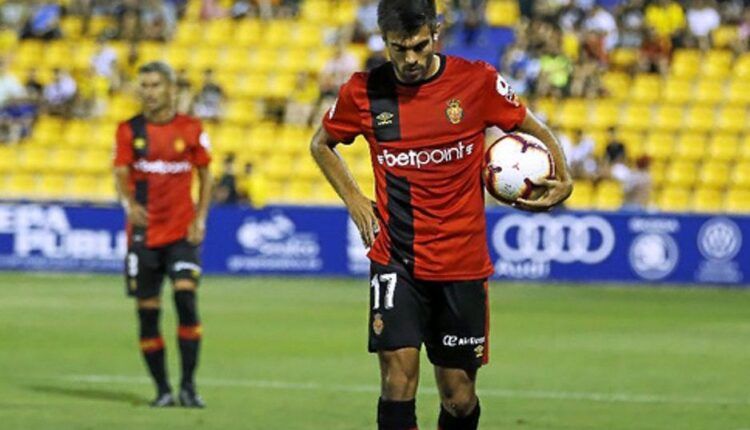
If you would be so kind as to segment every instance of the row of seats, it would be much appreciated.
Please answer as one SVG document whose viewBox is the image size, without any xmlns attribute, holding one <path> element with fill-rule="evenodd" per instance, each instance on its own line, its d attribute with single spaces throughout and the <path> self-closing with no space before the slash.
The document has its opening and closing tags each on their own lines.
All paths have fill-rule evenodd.
<svg viewBox="0 0 750 430">
<path fill-rule="evenodd" d="M 698 50 L 682 49 L 674 51 L 669 73 L 670 77 L 687 78 L 698 76 L 712 79 L 725 78 L 729 76 L 742 77 L 750 76 L 750 54 L 746 53 L 736 58 L 732 51 L 715 49 L 704 53 Z M 612 54 L 611 60 L 615 68 L 627 68 L 638 62 L 639 50 L 630 48 L 617 48 Z"/>
<path fill-rule="evenodd" d="M 633 77 L 623 72 L 607 72 L 602 77 L 602 83 L 613 100 L 623 101 L 623 100 L 648 103 L 659 102 L 677 104 L 694 104 L 715 105 L 719 104 L 742 105 L 750 104 L 750 97 L 747 93 L 750 88 L 750 75 L 728 79 L 700 78 L 677 78 L 673 77 L 665 79 L 656 75 L 646 74 L 637 75 Z"/>
</svg>

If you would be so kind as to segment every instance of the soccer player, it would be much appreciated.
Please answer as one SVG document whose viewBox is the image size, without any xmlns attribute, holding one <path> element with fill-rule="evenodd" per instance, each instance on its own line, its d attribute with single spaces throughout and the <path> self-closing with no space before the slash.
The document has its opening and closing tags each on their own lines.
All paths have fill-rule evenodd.
<svg viewBox="0 0 750 430">
<path fill-rule="evenodd" d="M 135 297 L 140 327 L 140 349 L 157 388 L 157 395 L 151 405 L 155 407 L 174 406 L 175 402 L 167 376 L 164 345 L 159 326 L 161 304 L 160 295 L 164 276 L 168 275 L 172 282 L 179 325 L 177 332 L 182 368 L 179 402 L 184 407 L 204 407 L 204 402 L 196 392 L 194 375 L 198 360 L 202 331 L 196 305 L 196 293 L 201 271 L 197 247 L 204 238 L 212 182 L 208 167 L 210 162 L 209 141 L 198 119 L 176 113 L 174 102 L 175 76 L 170 66 L 161 62 L 152 62 L 141 67 L 138 72 L 138 90 L 142 105 L 142 113 L 120 124 L 117 130 L 114 168 L 119 195 L 127 216 L 128 250 L 125 266 L 127 295 Z M 199 198 L 196 206 L 191 196 L 193 170 L 197 170 L 200 184 Z"/>
<path fill-rule="evenodd" d="M 477 429 L 481 408 L 475 390 L 477 371 L 488 359 L 488 306 L 487 279 L 493 272 L 487 246 L 484 195 L 481 179 L 485 129 L 496 126 L 506 131 L 519 130 L 541 138 L 553 155 L 557 177 L 541 184 L 546 190 L 537 200 L 521 200 L 517 206 L 529 210 L 546 210 L 568 198 L 573 186 L 560 145 L 547 127 L 525 108 L 502 77 L 488 64 L 437 54 L 438 27 L 434 0 L 380 0 L 377 19 L 392 61 L 369 72 L 356 73 L 341 88 L 337 100 L 329 110 L 311 143 L 312 155 L 347 207 L 369 251 L 371 261 L 369 335 L 369 351 L 378 353 L 381 372 L 381 390 L 377 415 L 379 430 L 416 430 L 415 400 L 419 371 L 419 350 L 423 343 L 435 372 L 441 403 L 439 422 L 440 430 Z M 376 182 L 376 204 L 365 197 L 334 147 L 339 143 L 350 144 L 360 133 L 368 140 Z"/>
</svg>

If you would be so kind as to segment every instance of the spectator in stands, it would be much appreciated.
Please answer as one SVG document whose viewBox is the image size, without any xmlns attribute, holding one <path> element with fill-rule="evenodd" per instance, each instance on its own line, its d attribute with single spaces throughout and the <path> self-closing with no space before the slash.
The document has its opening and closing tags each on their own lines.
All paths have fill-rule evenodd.
<svg viewBox="0 0 750 430">
<path fill-rule="evenodd" d="M 317 101 L 320 97 L 319 88 L 317 82 L 309 72 L 300 72 L 297 76 L 297 80 L 293 91 L 290 95 L 285 108 L 285 117 L 284 122 L 291 125 L 308 126 Z"/>
<path fill-rule="evenodd" d="M 187 72 L 184 68 L 177 70 L 176 83 L 177 90 L 176 93 L 176 109 L 179 113 L 188 114 L 192 112 L 193 104 L 192 84 L 191 83 L 187 76 Z"/>
<path fill-rule="evenodd" d="M 74 107 L 74 115 L 83 118 L 99 117 L 106 109 L 106 105 L 110 89 L 110 83 L 105 77 L 98 74 L 96 70 L 92 67 L 86 71 L 84 76 L 78 80 L 79 83 L 76 94 L 76 101 Z"/>
<path fill-rule="evenodd" d="M 357 10 L 353 41 L 358 42 L 367 42 L 370 37 L 379 33 L 379 28 L 377 22 L 377 10 L 378 0 L 359 0 L 359 5 Z"/>
<path fill-rule="evenodd" d="M 72 109 L 76 98 L 77 90 L 77 84 L 67 71 L 56 68 L 52 71 L 54 77 L 52 82 L 45 86 L 43 95 L 46 109 L 49 114 L 70 117 L 72 113 Z"/>
<path fill-rule="evenodd" d="M 52 40 L 62 38 L 62 33 L 60 27 L 60 19 L 62 11 L 61 6 L 52 1 L 45 1 L 34 9 L 24 26 L 21 32 L 21 39 L 35 39 Z"/>
<path fill-rule="evenodd" d="M 671 0 L 657 0 L 646 7 L 645 18 L 645 24 L 653 30 L 655 38 L 670 42 L 671 46 L 682 47 L 682 39 L 686 25 L 685 15 L 682 7 L 678 2 Z"/>
<path fill-rule="evenodd" d="M 613 164 L 616 160 L 626 156 L 625 147 L 622 141 L 616 137 L 616 127 L 609 127 L 607 133 L 607 143 L 605 149 L 604 157 L 602 164 L 606 166 Z"/>
<path fill-rule="evenodd" d="M 29 70 L 26 78 L 24 84 L 26 95 L 30 102 L 37 106 L 41 105 L 43 98 L 43 94 L 44 86 L 39 79 L 37 75 L 37 68 L 33 68 Z"/>
<path fill-rule="evenodd" d="M 535 84 L 540 71 L 540 61 L 530 52 L 525 38 L 519 37 L 516 42 L 510 46 L 503 57 L 501 69 L 504 71 L 504 75 L 512 78 L 516 78 L 523 76 L 526 81 L 525 87 L 529 93 L 535 93 Z M 518 91 L 515 85 L 514 90 Z"/>
<path fill-rule="evenodd" d="M 25 89 L 16 76 L 11 73 L 8 69 L 7 60 L 0 56 L 0 143 L 16 142 L 21 138 L 24 133 L 24 126 L 26 122 L 27 110 L 26 108 L 27 102 Z"/>
<path fill-rule="evenodd" d="M 651 187 L 651 179 L 649 171 L 650 159 L 646 156 L 642 156 L 637 159 L 634 166 L 629 166 L 623 151 L 617 158 L 613 160 L 612 164 L 605 168 L 603 178 L 610 179 L 619 182 L 624 193 L 622 210 L 643 210 L 647 208 L 649 203 Z"/>
<path fill-rule="evenodd" d="M 619 11 L 616 15 L 618 18 L 618 26 L 620 34 L 619 42 L 621 47 L 628 48 L 640 48 L 643 42 L 644 10 L 644 0 L 626 0 L 620 7 Z"/>
<path fill-rule="evenodd" d="M 267 192 L 266 180 L 264 175 L 260 173 L 256 173 L 253 165 L 251 162 L 247 162 L 244 167 L 243 174 L 241 181 L 240 194 L 243 200 L 254 207 L 259 208 L 264 206 L 268 197 Z"/>
<path fill-rule="evenodd" d="M 239 194 L 237 188 L 237 180 L 234 167 L 235 163 L 235 155 L 232 153 L 228 153 L 224 160 L 223 167 L 224 170 L 220 178 L 216 183 L 214 190 L 214 202 L 221 204 L 237 204 L 239 200 Z"/>
<path fill-rule="evenodd" d="M 671 53 L 671 43 L 669 39 L 659 37 L 651 27 L 644 28 L 644 35 L 643 40 L 637 60 L 638 67 L 639 71 L 647 73 L 658 73 L 665 76 L 668 72 Z"/>
<path fill-rule="evenodd" d="M 140 20 L 142 35 L 145 39 L 163 41 L 169 40 L 174 32 L 176 24 L 176 11 L 166 5 L 168 4 L 160 0 L 141 0 L 143 5 L 141 11 Z"/>
<path fill-rule="evenodd" d="M 213 69 L 208 68 L 204 71 L 203 82 L 201 89 L 198 93 L 195 98 L 193 109 L 194 114 L 200 118 L 205 120 L 214 121 L 220 120 L 224 112 L 224 104 L 226 100 L 226 96 L 224 91 L 220 84 L 216 82 Z"/>
<path fill-rule="evenodd" d="M 25 2 L 20 0 L 11 0 L 0 4 L 0 28 L 5 27 L 13 30 L 14 31 L 20 31 L 28 12 L 29 5 Z"/>
<path fill-rule="evenodd" d="M 141 39 L 141 23 L 140 18 L 142 9 L 139 4 L 139 0 L 124 0 L 116 6 L 114 11 L 114 15 L 117 21 L 117 25 L 115 37 L 124 40 L 135 41 Z"/>
<path fill-rule="evenodd" d="M 96 75 L 96 76 L 106 78 L 112 89 L 117 89 L 120 85 L 120 76 L 117 61 L 117 52 L 112 48 L 108 44 L 105 38 L 99 38 L 97 44 L 97 49 L 91 59 L 91 65 Z"/>
<path fill-rule="evenodd" d="M 338 93 L 339 89 L 353 73 L 359 70 L 359 62 L 356 57 L 345 49 L 344 43 L 338 43 L 331 59 L 326 62 L 321 72 L 320 78 L 321 96 L 334 98 Z"/>
<path fill-rule="evenodd" d="M 232 18 L 236 20 L 242 19 L 250 16 L 253 10 L 253 6 L 249 0 L 235 0 L 232 5 L 229 13 Z"/>
<path fill-rule="evenodd" d="M 712 31 L 718 28 L 721 22 L 719 13 L 714 3 L 710 0 L 694 0 L 688 9 L 687 14 L 687 18 L 689 33 L 687 37 L 689 46 L 695 46 L 704 51 L 710 49 L 711 45 L 711 35 Z"/>
<path fill-rule="evenodd" d="M 567 161 L 574 179 L 592 179 L 597 173 L 598 166 L 594 157 L 594 153 L 595 145 L 593 139 L 583 134 L 582 130 L 576 129 L 572 138 L 568 138 L 564 135 L 557 135 L 564 137 L 560 137 L 561 144 L 566 155 Z"/>
<path fill-rule="evenodd" d="M 750 51 L 750 6 L 745 9 L 743 14 L 743 18 L 738 27 L 737 34 L 737 39 L 735 43 L 735 50 L 740 53 Z"/>
<path fill-rule="evenodd" d="M 594 34 L 598 40 L 597 41 L 601 46 L 605 52 L 611 52 L 618 43 L 619 37 L 617 24 L 611 13 L 599 5 L 595 5 L 587 15 L 583 27 L 593 38 Z"/>
<path fill-rule="evenodd" d="M 540 71 L 536 89 L 539 96 L 546 97 L 550 96 L 560 98 L 567 94 L 569 90 L 569 86 L 572 70 L 572 64 L 569 58 L 562 54 L 560 44 L 553 40 L 548 45 L 545 53 L 540 59 Z"/>
</svg>

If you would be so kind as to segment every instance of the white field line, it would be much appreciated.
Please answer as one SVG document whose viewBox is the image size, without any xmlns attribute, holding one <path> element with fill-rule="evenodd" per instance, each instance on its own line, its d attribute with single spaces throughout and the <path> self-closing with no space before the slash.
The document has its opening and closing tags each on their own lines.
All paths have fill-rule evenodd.
<svg viewBox="0 0 750 430">
<path fill-rule="evenodd" d="M 521 390 L 484 388 L 479 390 L 480 397 L 491 397 L 513 399 L 556 400 L 588 401 L 606 403 L 676 404 L 725 405 L 737 405 L 750 406 L 750 399 L 730 398 L 682 397 L 645 394 L 578 392 L 537 390 Z M 315 391 L 349 393 L 378 393 L 379 389 L 376 385 L 328 384 L 313 382 L 303 382 L 263 380 L 198 378 L 200 386 L 253 388 L 298 391 Z M 104 384 L 153 384 L 149 378 L 140 376 L 110 375 L 68 375 L 58 379 L 74 382 Z M 428 389 L 424 394 L 438 394 L 432 389 Z"/>
</svg>

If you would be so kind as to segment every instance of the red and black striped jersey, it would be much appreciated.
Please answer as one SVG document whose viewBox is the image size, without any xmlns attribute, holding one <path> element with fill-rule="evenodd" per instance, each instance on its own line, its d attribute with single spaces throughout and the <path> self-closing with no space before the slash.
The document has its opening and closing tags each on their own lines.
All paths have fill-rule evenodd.
<svg viewBox="0 0 750 430">
<path fill-rule="evenodd" d="M 146 208 L 148 215 L 148 226 L 143 232 L 128 226 L 129 240 L 137 242 L 143 242 L 149 247 L 156 247 L 175 242 L 186 237 L 188 228 L 194 217 L 195 211 L 191 193 L 192 180 L 194 167 L 205 167 L 212 161 L 209 152 L 210 144 L 199 119 L 178 114 L 170 122 L 163 124 L 148 123 L 142 114 L 120 124 L 117 130 L 113 166 L 128 166 L 130 170 L 130 189 L 138 202 Z"/>
<path fill-rule="evenodd" d="M 526 109 L 496 70 L 485 62 L 470 62 L 460 58 L 440 55 L 440 70 L 433 77 L 416 85 L 404 85 L 396 79 L 392 64 L 388 63 L 369 72 L 355 73 L 341 89 L 337 100 L 322 121 L 328 134 L 337 141 L 348 144 L 361 134 L 368 140 L 376 185 L 376 201 L 381 231 L 369 253 L 371 259 L 381 264 L 404 264 L 420 280 L 467 280 L 488 277 L 493 271 L 487 244 L 483 186 L 481 177 L 485 130 L 493 125 L 509 132 L 525 120 Z"/>
</svg>

